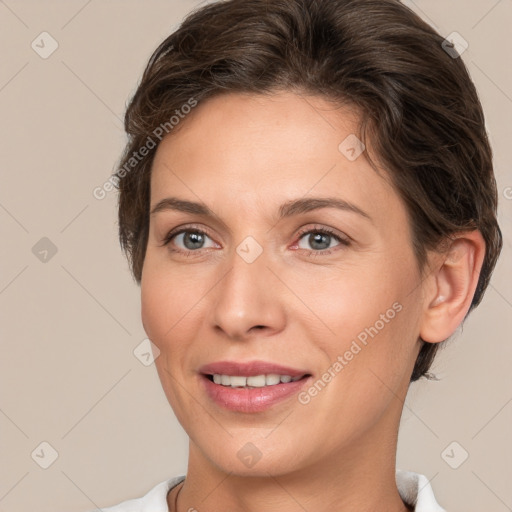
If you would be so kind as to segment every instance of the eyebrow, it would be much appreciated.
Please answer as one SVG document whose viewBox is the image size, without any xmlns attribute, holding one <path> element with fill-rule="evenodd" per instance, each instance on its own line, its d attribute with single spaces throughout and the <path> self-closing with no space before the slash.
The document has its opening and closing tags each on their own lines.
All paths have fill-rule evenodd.
<svg viewBox="0 0 512 512">
<path fill-rule="evenodd" d="M 304 198 L 288 201 L 280 206 L 279 211 L 279 220 L 291 216 L 305 213 L 322 208 L 334 208 L 355 213 L 373 222 L 373 220 L 370 215 L 357 206 L 349 202 L 339 198 L 331 197 L 319 197 L 315 198 Z M 165 211 L 179 211 L 199 215 L 216 217 L 213 211 L 203 203 L 180 199 L 175 197 L 169 197 L 161 200 L 154 206 L 150 213 L 152 215 Z"/>
</svg>

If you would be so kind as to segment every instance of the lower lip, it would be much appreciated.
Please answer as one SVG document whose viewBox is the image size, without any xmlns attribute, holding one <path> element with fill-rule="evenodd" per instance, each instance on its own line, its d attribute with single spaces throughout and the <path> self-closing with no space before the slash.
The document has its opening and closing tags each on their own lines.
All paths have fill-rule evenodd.
<svg viewBox="0 0 512 512">
<path fill-rule="evenodd" d="M 308 376 L 296 381 L 257 388 L 235 388 L 216 384 L 203 374 L 201 378 L 207 394 L 217 405 L 232 411 L 249 413 L 265 411 L 280 402 L 297 394 L 306 384 L 309 380 L 311 376 Z"/>
</svg>

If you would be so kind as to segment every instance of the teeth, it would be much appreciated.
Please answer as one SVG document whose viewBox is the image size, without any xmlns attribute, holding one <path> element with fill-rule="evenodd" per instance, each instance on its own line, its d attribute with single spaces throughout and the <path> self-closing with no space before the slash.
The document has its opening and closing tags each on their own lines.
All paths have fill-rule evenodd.
<svg viewBox="0 0 512 512">
<path fill-rule="evenodd" d="M 280 375 L 274 374 L 270 374 L 265 376 L 265 384 L 268 385 L 275 385 L 280 383 Z"/>
<path fill-rule="evenodd" d="M 292 381 L 296 381 L 302 378 L 302 376 L 294 377 L 287 375 L 270 374 L 246 377 L 244 376 L 233 376 L 214 374 L 213 377 L 213 382 L 224 386 L 254 388 L 276 385 L 280 383 L 288 383 Z"/>
<path fill-rule="evenodd" d="M 248 386 L 255 387 L 263 387 L 267 384 L 265 375 L 260 375 L 258 376 L 251 376 L 246 378 L 246 383 Z M 232 383 L 232 387 L 234 387 L 233 385 Z"/>
<path fill-rule="evenodd" d="M 228 383 L 233 387 L 242 387 L 246 386 L 247 378 L 243 376 L 235 376 L 226 378 L 231 381 Z M 223 381 L 225 376 L 223 376 Z"/>
</svg>

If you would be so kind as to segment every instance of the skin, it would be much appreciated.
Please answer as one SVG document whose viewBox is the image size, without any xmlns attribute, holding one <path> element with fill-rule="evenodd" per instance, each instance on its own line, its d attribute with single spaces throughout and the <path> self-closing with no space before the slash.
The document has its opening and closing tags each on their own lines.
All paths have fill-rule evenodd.
<svg viewBox="0 0 512 512">
<path fill-rule="evenodd" d="M 433 343 L 446 339 L 456 330 L 469 308 L 486 248 L 479 231 L 457 234 L 449 252 L 430 255 L 428 272 L 422 277 L 414 257 L 406 208 L 384 172 L 381 177 L 370 167 L 364 153 L 352 162 L 337 147 L 349 134 L 358 134 L 358 113 L 348 107 L 335 107 L 320 97 L 281 92 L 270 96 L 227 94 L 204 101 L 158 146 L 151 177 L 151 208 L 168 196 L 204 203 L 215 213 L 212 217 L 168 209 L 152 215 L 141 284 L 142 320 L 146 333 L 161 352 L 155 363 L 167 399 L 190 439 L 188 472 L 178 498 L 178 510 L 219 511 L 231 510 L 292 512 L 346 510 L 393 512 L 409 510 L 399 496 L 395 482 L 395 457 L 399 422 L 412 371 L 420 346 L 418 336 Z M 203 364 L 223 360 L 248 361 L 258 359 L 303 369 L 317 380 L 347 351 L 358 334 L 374 324 L 396 302 L 403 307 L 308 404 L 301 404 L 295 395 L 264 412 L 250 414 L 225 410 L 211 401 L 202 390 L 198 370 Z M 350 202 L 368 214 L 372 220 L 346 210 L 323 208 L 278 220 L 278 209 L 284 202 L 306 197 L 338 197 Z M 175 228 L 207 231 L 202 248 L 190 249 L 181 234 L 162 246 L 166 235 Z M 235 250 L 247 236 L 252 236 L 264 250 L 254 262 L 248 264 Z M 250 469 L 236 455 L 249 441 L 258 448 L 262 458 Z M 332 236 L 320 249 L 309 236 L 324 227 L 350 242 L 347 246 Z M 173 510 L 176 488 L 168 494 L 169 510 Z"/>
</svg>

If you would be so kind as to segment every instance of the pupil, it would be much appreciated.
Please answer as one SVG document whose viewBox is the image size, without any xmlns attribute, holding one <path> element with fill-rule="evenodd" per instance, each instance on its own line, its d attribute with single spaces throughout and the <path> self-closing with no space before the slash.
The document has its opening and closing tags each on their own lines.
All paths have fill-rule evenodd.
<svg viewBox="0 0 512 512">
<path fill-rule="evenodd" d="M 203 245 L 204 241 L 203 236 L 201 233 L 194 232 L 190 232 L 185 234 L 184 239 L 184 245 L 189 249 L 195 249 L 199 248 Z"/>
<path fill-rule="evenodd" d="M 330 235 L 321 233 L 315 233 L 317 234 L 312 234 L 309 236 L 309 240 L 311 247 L 321 250 L 328 248 L 330 244 Z M 320 244 L 320 248 L 318 245 L 316 244 Z"/>
</svg>

